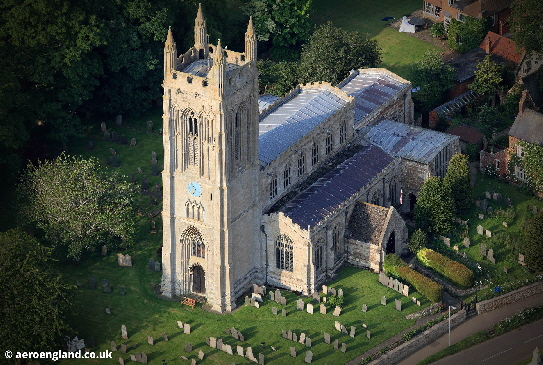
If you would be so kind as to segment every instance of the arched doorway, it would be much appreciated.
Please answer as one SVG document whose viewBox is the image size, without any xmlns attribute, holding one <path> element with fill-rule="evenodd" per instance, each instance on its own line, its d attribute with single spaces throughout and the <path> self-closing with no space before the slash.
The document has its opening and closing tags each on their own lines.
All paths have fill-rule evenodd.
<svg viewBox="0 0 543 365">
<path fill-rule="evenodd" d="M 199 265 L 195 265 L 191 267 L 193 283 L 192 287 L 192 291 L 196 293 L 205 293 L 205 273 L 203 268 Z"/>
<path fill-rule="evenodd" d="M 393 253 L 395 253 L 395 231 L 393 231 L 390 235 L 386 245 L 386 254 Z"/>
</svg>

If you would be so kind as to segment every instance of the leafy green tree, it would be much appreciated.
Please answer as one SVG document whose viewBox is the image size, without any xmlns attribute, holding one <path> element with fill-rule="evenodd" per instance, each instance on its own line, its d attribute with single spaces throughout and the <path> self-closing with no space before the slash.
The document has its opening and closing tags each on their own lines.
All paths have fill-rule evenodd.
<svg viewBox="0 0 543 365">
<path fill-rule="evenodd" d="M 464 22 L 452 19 L 448 27 L 448 44 L 453 50 L 464 53 L 478 47 L 489 29 L 489 23 L 484 19 L 478 19 L 471 17 L 466 17 Z"/>
<path fill-rule="evenodd" d="M 540 248 L 543 247 L 543 212 L 540 212 L 528 221 L 524 234 L 524 243 L 522 248 L 522 252 L 525 256 L 525 262 L 529 269 L 535 271 L 543 271 L 543 250 Z"/>
<path fill-rule="evenodd" d="M 443 180 L 443 183 L 451 193 L 452 198 L 454 202 L 457 213 L 467 209 L 472 205 L 473 196 L 471 182 L 471 176 L 468 156 L 463 154 L 454 154 L 449 162 L 446 174 Z"/>
<path fill-rule="evenodd" d="M 436 51 L 427 51 L 421 60 L 415 64 L 411 72 L 411 80 L 414 87 L 420 87 L 419 91 L 413 94 L 414 101 L 418 104 L 423 111 L 427 112 L 431 110 L 442 103 L 444 99 L 446 91 L 454 86 L 456 78 L 456 72 L 449 64 L 445 64 L 440 54 Z"/>
<path fill-rule="evenodd" d="M 446 234 L 450 232 L 453 226 L 454 217 L 453 214 L 455 207 L 448 187 L 443 184 L 443 180 L 440 177 L 432 176 L 424 183 L 417 198 L 417 203 L 415 207 L 415 222 L 423 231 L 440 234 Z"/>
<path fill-rule="evenodd" d="M 18 351 L 52 351 L 67 329 L 65 316 L 70 308 L 70 303 L 67 285 L 61 283 L 59 274 L 50 267 L 50 250 L 40 245 L 34 238 L 19 230 L 11 230 L 0 234 L 0 301 L 0 335 L 2 342 L 0 349 L 3 355 L 5 350 Z"/>
<path fill-rule="evenodd" d="M 420 250 L 426 247 L 428 241 L 426 233 L 420 229 L 417 229 L 412 235 L 410 240 L 408 244 L 408 248 L 409 248 L 411 252 L 416 253 Z"/>
<path fill-rule="evenodd" d="M 272 0 L 247 0 L 244 6 L 245 13 L 253 18 L 256 33 L 259 41 L 269 42 L 271 45 L 271 52 L 273 57 L 278 60 L 290 59 L 289 54 L 293 54 L 294 47 L 307 40 L 310 33 L 310 22 L 311 0 L 284 0 L 280 1 Z"/>
<path fill-rule="evenodd" d="M 537 144 L 533 144 L 524 142 L 519 142 L 523 148 L 524 156 L 521 162 L 525 173 L 528 179 L 529 184 L 531 189 L 536 192 L 543 193 L 543 146 Z"/>
<path fill-rule="evenodd" d="M 477 64 L 477 69 L 475 72 L 475 79 L 469 86 L 469 88 L 480 95 L 483 95 L 490 98 L 494 101 L 495 100 L 495 96 L 499 88 L 503 81 L 503 70 L 502 66 L 491 60 L 491 56 L 487 55 L 482 61 Z"/>
<path fill-rule="evenodd" d="M 540 53 L 543 49 L 543 30 L 540 25 L 543 14 L 543 3 L 538 0 L 514 0 L 512 4 L 512 12 L 511 16 L 512 22 L 511 30 L 515 30 L 513 37 L 519 47 L 524 47 L 529 52 L 535 51 Z"/>
<path fill-rule="evenodd" d="M 300 83 L 324 81 L 333 84 L 337 84 L 347 76 L 350 70 L 369 67 L 376 67 L 381 61 L 381 54 L 377 41 L 368 39 L 364 37 L 357 32 L 350 32 L 333 26 L 331 21 L 316 28 L 309 40 L 303 47 L 300 61 L 299 76 Z"/>
<path fill-rule="evenodd" d="M 59 248 L 63 246 L 67 248 L 69 257 L 79 260 L 83 251 L 90 250 L 102 244 L 127 246 L 132 242 L 134 233 L 133 190 L 129 183 L 122 181 L 117 175 L 112 177 L 100 169 L 98 161 L 92 158 L 87 160 L 79 157 L 61 155 L 56 160 L 40 162 L 35 166 L 29 165 L 20 185 L 21 211 L 26 221 L 43 230 L 46 238 L 55 246 Z"/>
<path fill-rule="evenodd" d="M 293 61 L 291 62 L 284 61 L 280 62 L 275 62 L 271 60 L 258 60 L 257 64 L 259 72 L 259 91 L 261 95 L 266 93 L 282 97 L 296 86 L 297 82 L 297 75 L 298 63 Z"/>
</svg>

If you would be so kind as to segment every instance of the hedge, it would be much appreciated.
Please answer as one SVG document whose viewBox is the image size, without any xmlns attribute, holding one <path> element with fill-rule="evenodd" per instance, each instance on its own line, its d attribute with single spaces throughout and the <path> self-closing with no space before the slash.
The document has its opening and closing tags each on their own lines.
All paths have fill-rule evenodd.
<svg viewBox="0 0 543 365">
<path fill-rule="evenodd" d="M 398 267 L 407 266 L 407 264 L 396 254 L 391 253 L 386 255 L 384 260 L 383 267 L 384 270 L 387 275 L 392 275 L 398 277 L 400 276 L 396 270 Z"/>
<path fill-rule="evenodd" d="M 430 249 L 425 248 L 417 252 L 417 257 L 424 265 L 433 269 L 447 278 L 457 285 L 466 288 L 473 286 L 473 272 L 464 265 L 440 254 Z"/>
<path fill-rule="evenodd" d="M 412 285 L 416 290 L 418 292 L 423 295 L 431 301 L 435 303 L 440 302 L 443 296 L 443 287 L 439 284 L 435 282 L 414 270 L 406 266 L 401 267 L 397 267 L 396 270 L 402 279 L 404 279 Z"/>
</svg>

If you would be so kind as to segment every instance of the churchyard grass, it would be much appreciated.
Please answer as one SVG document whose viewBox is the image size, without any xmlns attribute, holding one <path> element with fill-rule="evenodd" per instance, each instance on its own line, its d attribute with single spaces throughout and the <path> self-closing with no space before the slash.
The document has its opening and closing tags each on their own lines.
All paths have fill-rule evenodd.
<svg viewBox="0 0 543 365">
<path fill-rule="evenodd" d="M 422 2 L 415 0 L 385 0 L 381 1 L 365 0 L 345 0 L 335 3 L 333 7 L 326 0 L 314 0 L 313 4 L 314 10 L 312 17 L 313 23 L 320 24 L 330 21 L 335 25 L 349 31 L 356 31 L 377 40 L 382 50 L 382 64 L 378 66 L 386 68 L 409 80 L 411 66 L 422 58 L 425 52 L 432 49 L 441 51 L 439 48 L 406 34 L 397 31 L 387 26 L 390 21 L 381 21 L 386 17 L 392 17 L 399 19 L 422 7 Z"/>
</svg>

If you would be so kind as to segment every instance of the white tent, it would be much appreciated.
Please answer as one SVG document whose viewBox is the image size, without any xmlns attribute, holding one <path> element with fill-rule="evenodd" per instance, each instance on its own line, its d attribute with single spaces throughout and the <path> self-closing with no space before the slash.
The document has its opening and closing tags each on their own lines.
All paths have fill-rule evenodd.
<svg viewBox="0 0 543 365">
<path fill-rule="evenodd" d="M 408 21 L 405 15 L 402 20 L 402 23 L 399 30 L 400 32 L 404 32 L 415 33 L 415 25 L 411 25 Z"/>
</svg>

